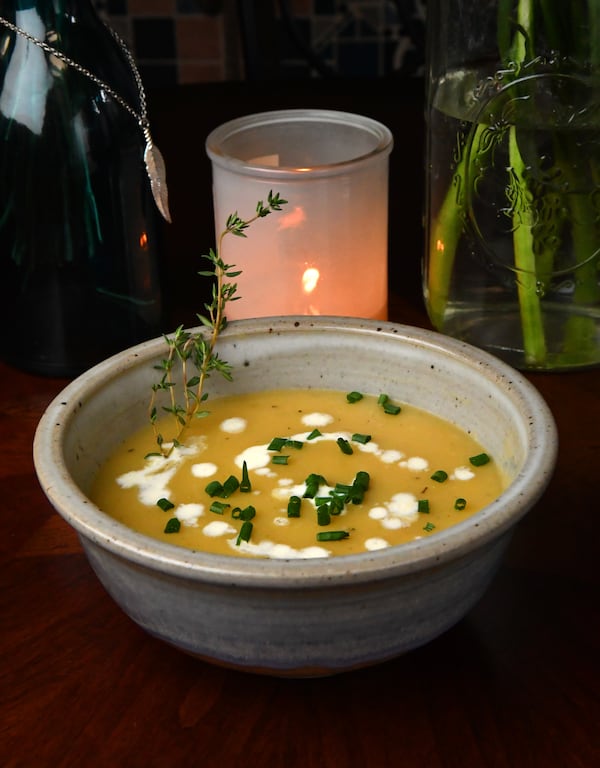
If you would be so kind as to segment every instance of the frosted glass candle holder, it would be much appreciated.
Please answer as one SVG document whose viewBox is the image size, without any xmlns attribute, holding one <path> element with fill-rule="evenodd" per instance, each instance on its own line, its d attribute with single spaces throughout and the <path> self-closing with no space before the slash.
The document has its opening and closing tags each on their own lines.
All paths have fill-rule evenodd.
<svg viewBox="0 0 600 768">
<path fill-rule="evenodd" d="M 279 211 L 257 221 L 247 231 L 247 238 L 228 237 L 223 240 L 221 256 L 227 264 L 233 264 L 242 272 L 236 279 L 240 300 L 227 305 L 228 319 L 292 314 L 349 316 L 379 319 L 387 318 L 388 184 L 389 155 L 394 142 L 387 126 L 364 116 L 337 111 L 300 109 L 265 112 L 234 119 L 212 130 L 206 141 L 206 151 L 212 163 L 214 212 L 217 237 L 223 230 L 228 216 L 235 211 L 243 220 L 253 217 L 258 200 L 266 203 L 270 190 L 289 202 Z"/>
</svg>

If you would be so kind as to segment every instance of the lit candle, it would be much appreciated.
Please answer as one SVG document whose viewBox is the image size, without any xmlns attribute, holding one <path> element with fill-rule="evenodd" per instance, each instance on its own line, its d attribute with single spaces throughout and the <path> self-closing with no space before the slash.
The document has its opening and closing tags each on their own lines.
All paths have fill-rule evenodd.
<svg viewBox="0 0 600 768">
<path fill-rule="evenodd" d="M 388 171 L 392 139 L 388 128 L 364 116 L 324 110 L 286 110 L 243 117 L 220 126 L 207 139 L 206 148 L 212 163 L 216 233 L 222 232 L 228 215 L 235 212 L 244 220 L 253 217 L 259 199 L 266 203 L 270 190 L 289 202 L 281 210 L 254 223 L 244 238 L 225 238 L 221 258 L 243 272 L 236 279 L 240 300 L 228 305 L 228 319 L 274 315 L 337 315 L 384 319 L 387 315 Z"/>
</svg>

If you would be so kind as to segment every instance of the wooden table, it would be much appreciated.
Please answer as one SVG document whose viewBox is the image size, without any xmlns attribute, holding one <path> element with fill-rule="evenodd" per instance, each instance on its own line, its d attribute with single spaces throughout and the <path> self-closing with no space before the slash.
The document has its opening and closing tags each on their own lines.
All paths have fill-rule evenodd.
<svg viewBox="0 0 600 768">
<path fill-rule="evenodd" d="M 109 599 L 88 565 L 75 534 L 50 507 L 36 481 L 31 456 L 33 433 L 44 408 L 67 382 L 29 375 L 0 364 L 0 424 L 5 451 L 0 467 L 3 533 L 0 543 L 0 764 L 4 768 L 219 766 L 330 768 L 413 768 L 589 768 L 600 763 L 598 563 L 600 559 L 597 492 L 600 446 L 599 411 L 600 371 L 528 376 L 548 401 L 557 421 L 561 441 L 557 470 L 545 497 L 518 527 L 503 565 L 486 595 L 462 622 L 427 646 L 380 666 L 327 678 L 296 680 L 262 677 L 218 668 L 195 660 L 146 635 Z M 392 83 L 257 87 L 241 85 L 196 87 L 152 96 L 156 111 L 155 139 L 168 160 L 174 223 L 166 233 L 168 299 L 182 298 L 184 314 L 200 306 L 194 284 L 198 251 L 212 244 L 209 168 L 202 152 L 206 131 L 233 115 L 282 106 L 326 106 L 372 114 L 390 125 L 397 139 L 391 179 L 392 222 L 390 246 L 393 319 L 427 327 L 418 278 L 421 242 L 422 104 L 418 86 Z M 217 108 L 217 94 L 226 100 Z"/>
</svg>

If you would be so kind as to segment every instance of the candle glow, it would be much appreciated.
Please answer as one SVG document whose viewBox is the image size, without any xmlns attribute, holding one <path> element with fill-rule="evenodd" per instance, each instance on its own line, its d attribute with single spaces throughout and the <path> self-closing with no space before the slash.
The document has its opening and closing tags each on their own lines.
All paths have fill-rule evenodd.
<svg viewBox="0 0 600 768">
<path fill-rule="evenodd" d="M 279 214 L 260 220 L 247 238 L 232 238 L 223 243 L 222 260 L 242 271 L 236 279 L 240 299 L 228 307 L 228 319 L 281 315 L 329 315 L 387 319 L 388 154 L 391 149 L 391 134 L 378 123 L 379 137 L 368 118 L 357 116 L 355 125 L 345 113 L 342 118 L 327 110 L 284 110 L 235 120 L 214 130 L 205 143 L 213 164 L 213 193 L 216 231 L 221 232 L 223 223 L 233 211 L 243 218 L 251 217 L 258 200 L 266 200 L 271 190 L 288 202 Z"/>
</svg>

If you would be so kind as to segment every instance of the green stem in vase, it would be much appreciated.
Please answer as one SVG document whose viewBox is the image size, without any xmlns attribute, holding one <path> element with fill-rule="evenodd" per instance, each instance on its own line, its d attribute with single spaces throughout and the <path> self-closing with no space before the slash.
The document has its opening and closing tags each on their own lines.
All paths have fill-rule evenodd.
<svg viewBox="0 0 600 768">
<path fill-rule="evenodd" d="M 531 218 L 531 197 L 525 176 L 526 169 L 517 141 L 517 129 L 512 125 L 509 130 L 509 156 L 511 180 L 508 188 L 513 190 L 514 202 L 512 207 L 514 263 L 519 301 L 524 353 L 528 364 L 543 364 L 546 357 L 546 347 L 540 299 L 540 290 L 537 269 Z"/>
<path fill-rule="evenodd" d="M 499 0 L 497 14 L 497 42 L 502 69 L 473 91 L 475 101 L 484 96 L 479 113 L 469 110 L 474 126 L 457 163 L 452 182 L 430 229 L 427 299 L 430 317 L 435 327 L 444 328 L 451 293 L 456 255 L 461 240 L 471 231 L 483 238 L 470 206 L 480 183 L 494 162 L 494 152 L 504 140 L 508 155 L 504 208 L 495 213 L 508 218 L 512 235 L 512 266 L 518 303 L 524 360 L 527 367 L 542 368 L 559 364 L 562 368 L 592 358 L 597 345 L 595 320 L 585 314 L 586 308 L 600 301 L 598 281 L 598 217 L 593 198 L 587 190 L 598 186 L 596 157 L 583 157 L 577 141 L 577 130 L 592 131 L 595 125 L 585 123 L 587 113 L 570 104 L 587 80 L 573 64 L 584 60 L 594 73 L 600 65 L 600 0 L 560 4 L 547 0 Z M 551 312 L 572 312 L 560 328 L 560 354 L 550 348 L 549 328 L 556 338 L 557 325 L 547 325 Z M 556 88 L 557 106 L 548 113 L 535 111 L 546 106 L 542 100 L 554 91 L 535 90 L 543 74 L 549 75 L 548 88 Z M 544 301 L 549 288 L 556 295 L 562 274 L 575 282 L 571 294 Z M 538 133 L 550 129 L 551 153 L 540 158 Z M 538 64 L 553 68 L 564 63 L 565 70 L 538 70 Z M 580 123 L 567 122 L 569 108 Z"/>
<path fill-rule="evenodd" d="M 476 125 L 473 139 L 465 149 L 458 148 L 459 157 L 451 185 L 432 226 L 429 249 L 428 302 L 431 321 L 437 327 L 442 327 L 450 294 L 452 276 L 457 248 L 465 229 L 467 210 L 466 185 L 472 182 L 493 147 L 493 142 L 489 141 L 488 126 Z"/>
</svg>

